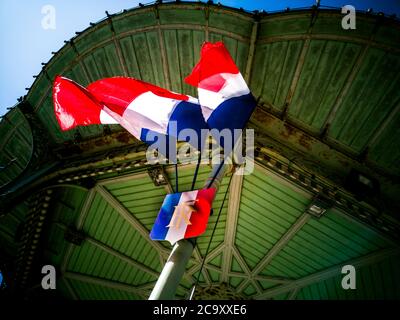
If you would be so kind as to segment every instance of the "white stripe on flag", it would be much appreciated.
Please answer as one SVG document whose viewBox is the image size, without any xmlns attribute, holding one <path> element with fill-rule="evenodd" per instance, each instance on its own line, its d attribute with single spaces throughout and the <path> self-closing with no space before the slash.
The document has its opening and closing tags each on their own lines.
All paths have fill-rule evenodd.
<svg viewBox="0 0 400 320">
<path fill-rule="evenodd" d="M 165 133 L 167 132 L 167 128 L 170 116 L 174 108 L 182 100 L 177 100 L 158 96 L 151 92 L 145 92 L 133 100 L 128 106 L 124 113 L 123 118 L 125 115 L 125 113 L 129 113 L 129 110 L 134 111 L 142 115 L 150 120 L 149 122 L 158 124 L 159 128 L 158 132 Z M 142 128 L 146 128 L 150 129 L 154 126 L 152 124 L 142 123 Z"/>
<path fill-rule="evenodd" d="M 101 110 L 100 113 L 100 122 L 103 124 L 118 124 L 118 121 L 117 121 L 105 111 L 103 110 Z"/>
<path fill-rule="evenodd" d="M 107 107 L 103 106 L 104 111 L 108 116 L 112 118 L 129 132 L 139 140 L 140 140 L 141 134 L 141 127 L 139 127 L 139 122 L 141 115 L 133 116 L 133 120 L 130 119 L 126 117 L 124 118 Z"/>
<path fill-rule="evenodd" d="M 240 73 L 236 74 L 226 73 L 220 73 L 221 77 L 223 77 L 226 81 L 224 85 L 219 92 L 216 92 L 198 88 L 199 101 L 202 106 L 203 115 L 207 121 L 211 113 L 203 107 L 207 107 L 208 109 L 215 110 L 220 104 L 229 99 L 235 97 L 241 96 L 249 93 L 250 91 L 245 81 Z M 203 80 L 203 81 L 207 82 L 207 79 Z"/>
<path fill-rule="evenodd" d="M 167 240 L 172 244 L 181 239 L 183 239 L 187 228 L 187 225 L 185 219 L 182 219 L 179 224 L 177 229 L 176 225 L 169 227 L 165 240 Z M 196 190 L 194 191 L 186 192 L 182 193 L 178 205 L 183 204 L 183 203 L 189 201 L 194 200 L 198 197 L 197 196 L 198 191 Z M 187 215 L 187 219 L 191 219 L 191 213 L 190 213 L 188 214 Z"/>
</svg>

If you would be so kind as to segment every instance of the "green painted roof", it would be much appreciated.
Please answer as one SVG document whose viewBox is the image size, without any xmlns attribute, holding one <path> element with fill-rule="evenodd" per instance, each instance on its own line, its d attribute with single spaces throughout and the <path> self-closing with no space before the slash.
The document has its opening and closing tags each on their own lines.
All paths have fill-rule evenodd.
<svg viewBox="0 0 400 320">
<path fill-rule="evenodd" d="M 348 295 L 340 286 L 342 277 L 339 271 L 327 278 L 317 278 L 298 288 L 298 298 L 304 299 L 333 298 L 368 298 L 372 290 L 375 298 L 399 297 L 397 272 L 390 272 L 389 276 L 394 278 L 387 283 L 373 280 L 380 275 L 381 265 L 397 263 L 395 251 L 381 259 L 381 253 L 395 248 L 394 244 L 366 226 L 350 218 L 340 210 L 332 209 L 319 219 L 313 218 L 304 212 L 311 199 L 312 194 L 288 183 L 282 178 L 258 164 L 253 175 L 244 177 L 240 194 L 236 231 L 233 243 L 227 243 L 226 224 L 232 222 L 233 216 L 227 216 L 226 209 L 222 213 L 200 281 L 202 286 L 220 283 L 223 277 L 238 295 L 247 298 L 264 297 L 277 299 L 286 298 L 295 288 L 289 287 L 288 291 L 270 296 L 268 291 L 329 269 L 374 254 L 375 258 L 359 268 L 357 274 L 361 292 Z M 46 253 L 47 259 L 61 269 L 65 266 L 63 281 L 69 284 L 60 288 L 65 296 L 71 297 L 71 291 L 82 299 L 142 299 L 148 297 L 171 247 L 168 242 L 152 242 L 147 236 L 169 186 L 155 187 L 147 173 L 139 173 L 125 177 L 104 179 L 90 192 L 79 188 L 65 187 L 58 189 L 52 204 L 54 210 L 49 227 Z M 197 240 L 199 253 L 194 253 L 176 297 L 184 298 L 195 281 L 200 262 L 198 254 L 204 255 L 229 177 L 225 177 L 214 204 L 214 214 L 210 219 L 208 231 Z M 81 230 L 86 238 L 81 245 L 72 245 L 64 239 L 65 228 L 76 223 L 79 219 L 82 223 Z M 189 190 L 194 171 L 193 166 L 182 166 L 179 170 L 180 191 Z M 277 252 L 276 247 L 300 220 L 302 225 Z M 198 184 L 203 182 L 209 170 L 204 167 L 198 178 Z M 173 169 L 167 169 L 169 181 L 174 181 Z M 138 231 L 131 219 L 140 224 L 142 229 Z M 231 257 L 226 267 L 224 260 L 227 253 Z M 370 282 L 374 283 L 373 289 L 366 288 Z"/>
<path fill-rule="evenodd" d="M 0 216 L 0 241 L 2 250 L 15 265 L 16 283 L 25 288 L 35 287 L 34 269 L 42 263 L 54 264 L 59 274 L 57 294 L 72 299 L 144 299 L 148 297 L 171 249 L 169 242 L 152 242 L 148 235 L 165 195 L 175 189 L 175 170 L 170 166 L 163 167 L 170 184 L 155 186 L 147 171 L 142 146 L 117 125 L 83 127 L 64 132 L 60 131 L 54 116 L 51 95 L 52 78 L 59 73 L 84 85 L 103 77 L 125 75 L 151 82 L 175 91 L 195 95 L 195 90 L 182 82 L 197 60 L 203 41 L 224 41 L 259 102 L 248 126 L 256 130 L 256 168 L 250 176 L 234 176 L 228 191 L 229 173 L 222 181 L 206 233 L 197 239 L 197 245 L 177 292 L 177 298 L 185 298 L 197 277 L 225 192 L 228 192 L 201 276 L 197 298 L 207 297 L 206 289 L 211 288 L 215 298 L 226 297 L 226 287 L 240 299 L 326 299 L 399 298 L 400 280 L 397 273 L 399 258 L 398 236 L 399 224 L 398 213 L 400 139 L 399 122 L 400 27 L 397 21 L 357 12 L 357 30 L 347 31 L 340 28 L 341 13 L 335 11 L 309 10 L 272 14 L 253 14 L 220 6 L 197 3 L 147 6 L 112 15 L 88 28 L 72 39 L 46 64 L 22 102 L 2 119 L 0 126 L 1 164 L 17 159 L 0 172 L 5 213 Z M 376 177 L 381 182 L 383 213 L 371 198 L 361 202 L 343 188 L 345 178 L 352 167 Z M 336 202 L 319 220 L 304 212 L 316 193 L 323 193 Z M 352 263 L 357 269 L 357 291 L 341 290 L 341 266 Z M 194 169 L 194 165 L 180 165 L 179 170 L 179 191 L 190 190 Z M 195 188 L 201 188 L 210 172 L 210 167 L 202 165 Z M 49 154 L 40 153 L 38 130 L 48 138 Z M 68 239 L 76 229 L 83 239 L 82 244 L 72 244 Z M 32 288 L 26 294 L 38 293 Z"/>
</svg>

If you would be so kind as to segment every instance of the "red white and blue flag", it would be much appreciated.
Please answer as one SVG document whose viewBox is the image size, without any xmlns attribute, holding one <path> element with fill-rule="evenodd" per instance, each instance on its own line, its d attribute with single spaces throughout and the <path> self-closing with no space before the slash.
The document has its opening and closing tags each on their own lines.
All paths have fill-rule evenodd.
<svg viewBox="0 0 400 320">
<path fill-rule="evenodd" d="M 216 192 L 216 188 L 209 188 L 198 190 L 169 194 L 165 198 L 157 218 L 150 234 L 151 240 L 168 240 L 172 245 L 179 240 L 198 236 L 205 232 L 213 201 Z"/>
<path fill-rule="evenodd" d="M 196 99 L 187 95 L 178 94 L 145 82 L 131 78 L 121 77 L 105 78 L 92 83 L 87 88 L 83 87 L 71 80 L 57 75 L 54 83 L 53 92 L 53 99 L 56 117 L 62 130 L 68 130 L 78 126 L 83 126 L 95 124 L 119 124 L 140 140 L 145 141 L 148 130 L 167 135 L 171 134 L 178 135 L 181 130 L 191 128 L 200 134 L 200 129 L 207 129 L 207 125 L 202 115 L 201 108 Z M 176 126 L 172 129 L 170 125 L 173 120 Z"/>
<path fill-rule="evenodd" d="M 179 133 L 186 128 L 197 131 L 199 140 L 203 137 L 202 129 L 230 130 L 233 136 L 233 129 L 243 129 L 256 106 L 256 102 L 239 70 L 222 42 L 212 43 L 207 42 L 202 46 L 200 60 L 191 73 L 185 80 L 189 84 L 197 87 L 199 100 L 187 95 L 175 93 L 148 83 L 131 78 L 123 77 L 104 78 L 94 82 L 85 88 L 71 80 L 60 76 L 55 77 L 53 92 L 53 99 L 56 118 L 62 130 L 68 130 L 76 127 L 97 124 L 119 124 L 141 141 L 154 143 L 154 134 L 149 140 L 147 134 L 153 132 L 178 138 Z M 150 235 L 153 240 L 166 240 L 174 243 L 181 239 L 199 236 L 205 231 L 216 189 L 204 189 L 167 195 Z M 236 140 L 232 139 L 232 148 Z M 224 142 L 220 142 L 224 148 Z"/>
<path fill-rule="evenodd" d="M 68 130 L 78 126 L 84 126 L 94 124 L 120 124 L 138 139 L 148 142 L 154 142 L 146 139 L 147 133 L 151 131 L 161 134 L 178 136 L 181 131 L 188 128 L 196 131 L 199 138 L 201 129 L 216 129 L 220 131 L 224 129 L 242 129 L 250 117 L 257 104 L 246 83 L 225 46 L 222 42 L 211 43 L 207 42 L 202 46 L 200 60 L 191 73 L 185 80 L 189 84 L 198 88 L 199 100 L 187 95 L 175 93 L 151 84 L 133 78 L 123 77 L 104 78 L 92 83 L 86 88 L 64 77 L 57 76 L 54 82 L 53 91 L 53 99 L 56 117 L 62 130 Z M 171 123 L 177 125 L 171 128 Z"/>
<path fill-rule="evenodd" d="M 235 129 L 243 129 L 246 123 L 250 117 L 256 105 L 256 102 L 238 68 L 225 46 L 222 42 L 213 43 L 207 42 L 202 45 L 200 60 L 194 68 L 189 76 L 185 78 L 185 82 L 198 88 L 198 97 L 204 117 L 207 122 L 209 129 L 218 129 L 219 131 L 226 129 L 233 131 Z"/>
</svg>

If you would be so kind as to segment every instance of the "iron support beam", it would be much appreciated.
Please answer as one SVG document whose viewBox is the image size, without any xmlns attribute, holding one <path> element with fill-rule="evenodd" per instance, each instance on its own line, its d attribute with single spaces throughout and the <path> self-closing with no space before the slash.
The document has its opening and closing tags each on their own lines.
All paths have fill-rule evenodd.
<svg viewBox="0 0 400 320">
<path fill-rule="evenodd" d="M 342 266 L 347 265 L 352 265 L 357 268 L 374 263 L 376 263 L 387 258 L 400 254 L 399 248 L 389 248 L 378 251 L 372 253 L 349 261 L 344 262 L 339 265 L 333 266 L 325 270 L 320 271 L 299 279 L 287 284 L 283 285 L 267 290 L 262 294 L 255 297 L 257 299 L 266 299 L 271 298 L 280 294 L 293 290 L 297 288 L 302 288 L 314 283 L 323 281 L 330 278 L 341 274 Z"/>
<path fill-rule="evenodd" d="M 221 282 L 228 282 L 228 273 L 230 270 L 232 258 L 232 251 L 233 249 L 237 223 L 239 213 L 242 188 L 243 180 L 243 175 L 233 175 L 232 180 L 229 192 L 229 196 L 227 218 L 225 232 L 224 243 L 223 258 L 222 271 L 222 275 Z"/>
<path fill-rule="evenodd" d="M 101 286 L 109 288 L 114 289 L 120 290 L 138 295 L 142 298 L 145 298 L 146 294 L 142 289 L 127 284 L 96 277 L 91 276 L 74 272 L 64 272 L 64 278 L 70 279 Z"/>
<path fill-rule="evenodd" d="M 116 199 L 102 186 L 96 185 L 95 189 L 109 205 L 115 209 L 121 216 L 123 218 L 145 239 L 155 250 L 161 254 L 167 254 L 168 250 L 159 243 L 154 241 L 150 240 L 149 235 L 149 231 L 142 225 L 140 221 L 136 219 L 132 213 L 131 213 Z"/>
<path fill-rule="evenodd" d="M 75 223 L 76 230 L 78 230 L 79 231 L 82 227 L 86 218 L 88 212 L 90 208 L 94 198 L 96 192 L 94 188 L 88 192 L 88 193 L 79 216 L 76 222 Z M 62 261 L 60 269 L 61 270 L 61 274 L 64 274 L 66 271 L 70 257 L 72 253 L 74 245 L 70 242 L 67 247 L 66 252 Z"/>
</svg>

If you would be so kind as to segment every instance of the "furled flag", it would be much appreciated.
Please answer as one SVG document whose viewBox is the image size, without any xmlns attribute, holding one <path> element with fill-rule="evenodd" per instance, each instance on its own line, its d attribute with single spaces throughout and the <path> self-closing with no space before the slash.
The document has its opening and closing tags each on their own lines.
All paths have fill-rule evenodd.
<svg viewBox="0 0 400 320">
<path fill-rule="evenodd" d="M 165 198 L 157 218 L 150 234 L 151 240 L 168 240 L 172 245 L 179 240 L 198 236 L 205 232 L 213 201 L 216 192 L 215 188 L 204 189 L 178 193 L 168 194 Z"/>
<path fill-rule="evenodd" d="M 250 117 L 256 105 L 256 102 L 238 68 L 223 43 L 219 42 L 213 43 L 207 42 L 202 45 L 200 60 L 193 70 L 191 74 L 185 78 L 185 82 L 198 88 L 198 96 L 202 109 L 203 114 L 210 129 L 215 128 L 219 130 L 227 129 L 231 130 L 236 129 L 243 129 L 246 123 Z"/>
<path fill-rule="evenodd" d="M 207 125 L 202 115 L 201 108 L 196 99 L 186 95 L 178 94 L 145 82 L 131 78 L 121 77 L 105 78 L 94 82 L 85 88 L 71 80 L 57 75 L 54 82 L 53 93 L 53 99 L 56 117 L 62 130 L 68 130 L 78 126 L 83 126 L 95 124 L 119 124 L 140 140 L 149 142 L 146 138 L 147 133 L 151 131 L 167 135 L 172 135 L 177 138 L 182 129 L 190 128 L 199 133 L 201 129 L 206 129 Z"/>
</svg>

